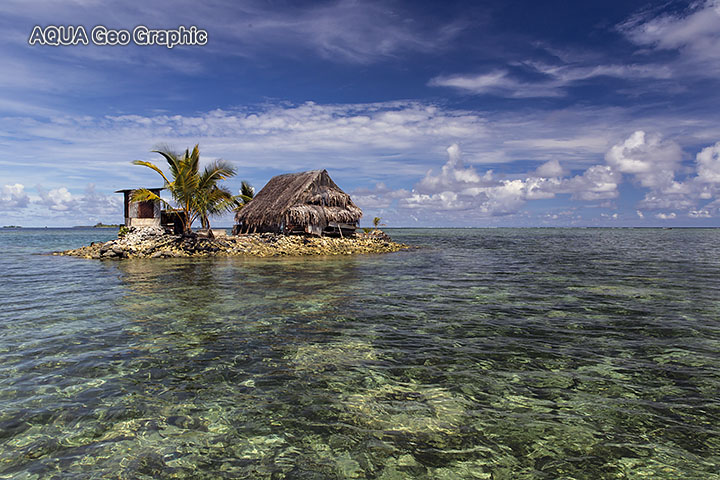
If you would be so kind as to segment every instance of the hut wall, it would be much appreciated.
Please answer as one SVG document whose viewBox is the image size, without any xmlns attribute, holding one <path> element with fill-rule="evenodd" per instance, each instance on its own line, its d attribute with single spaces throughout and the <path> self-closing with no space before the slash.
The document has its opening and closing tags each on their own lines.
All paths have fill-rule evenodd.
<svg viewBox="0 0 720 480">
<path fill-rule="evenodd" d="M 153 201 L 135 202 L 131 201 L 133 190 L 124 190 L 124 202 L 125 224 L 127 227 L 134 226 L 140 227 L 151 226 L 161 226 L 161 205 L 159 201 Z M 159 195 L 160 189 L 151 189 L 152 192 Z"/>
<path fill-rule="evenodd" d="M 159 217 L 155 218 L 126 218 L 126 226 L 146 227 L 153 226 L 161 226 L 160 218 Z"/>
</svg>

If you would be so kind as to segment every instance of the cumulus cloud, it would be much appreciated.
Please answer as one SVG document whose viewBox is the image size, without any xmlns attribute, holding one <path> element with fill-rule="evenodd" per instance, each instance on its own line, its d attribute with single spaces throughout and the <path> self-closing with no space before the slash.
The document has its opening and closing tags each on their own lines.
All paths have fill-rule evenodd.
<svg viewBox="0 0 720 480">
<path fill-rule="evenodd" d="M 462 161 L 460 148 L 456 143 L 447 148 L 448 159 L 437 175 L 433 174 L 432 170 L 428 171 L 425 176 L 415 188 L 422 193 L 438 193 L 452 190 L 472 195 L 476 188 L 489 185 L 494 182 L 491 169 L 483 175 L 479 175 L 473 167 L 465 167 Z"/>
<path fill-rule="evenodd" d="M 690 210 L 688 214 L 689 217 L 694 218 L 709 218 L 713 217 L 713 213 L 711 213 L 711 210 L 707 208 L 701 208 L 703 209 L 695 210 Z"/>
<path fill-rule="evenodd" d="M 408 195 L 394 191 L 392 199 L 399 199 L 398 206 L 405 209 L 444 212 L 463 212 L 463 216 L 480 218 L 517 214 L 528 201 L 554 198 L 560 194 L 569 194 L 573 200 L 587 202 L 601 202 L 599 206 L 612 206 L 608 201 L 620 197 L 619 186 L 626 174 L 648 190 L 635 211 L 639 218 L 645 218 L 644 210 L 666 210 L 655 215 L 659 219 L 669 220 L 677 217 L 677 211 L 683 211 L 693 218 L 706 218 L 718 210 L 708 205 L 698 208 L 698 201 L 714 199 L 720 191 L 712 182 L 720 182 L 716 175 L 720 154 L 720 143 L 704 149 L 697 155 L 697 176 L 680 181 L 674 178 L 681 165 L 682 151 L 675 142 L 663 139 L 658 135 L 637 131 L 609 149 L 605 156 L 606 164 L 593 165 L 576 175 L 570 177 L 557 160 L 549 160 L 527 174 L 514 174 L 512 179 L 489 170 L 481 174 L 473 167 L 464 165 L 459 145 L 453 144 L 447 150 L 447 162 L 437 171 L 429 170 Z M 389 192 L 382 192 L 376 191 L 376 205 L 390 206 Z M 609 220 L 620 219 L 619 215 L 600 214 Z"/>
<path fill-rule="evenodd" d="M 715 145 L 704 148 L 696 157 L 697 173 L 697 181 L 703 183 L 711 183 L 716 184 L 720 183 L 720 142 L 717 142 Z"/>
<path fill-rule="evenodd" d="M 658 190 L 652 190 L 646 193 L 644 197 L 638 204 L 640 208 L 652 210 L 669 209 L 686 210 L 696 205 L 698 197 L 693 189 L 691 183 L 684 183 L 674 182 L 670 187 Z"/>
<path fill-rule="evenodd" d="M 36 188 L 38 195 L 31 198 L 31 203 L 49 209 L 57 215 L 75 218 L 79 221 L 85 221 L 89 219 L 95 219 L 100 220 L 108 218 L 119 218 L 122 214 L 122 201 L 121 196 L 111 193 L 106 194 L 97 191 L 94 184 L 88 184 L 83 193 L 73 193 L 65 186 L 48 190 L 39 184 Z"/>
<path fill-rule="evenodd" d="M 5 184 L 0 192 L 0 210 L 12 210 L 25 208 L 29 204 L 30 199 L 24 189 L 24 185 L 18 183 L 14 184 Z"/>
<path fill-rule="evenodd" d="M 641 131 L 637 131 L 621 143 L 614 146 L 606 156 L 607 161 L 621 172 L 631 174 L 641 185 L 649 189 L 638 205 L 641 209 L 686 211 L 692 218 L 706 218 L 713 215 L 714 209 L 704 207 L 698 209 L 698 204 L 716 198 L 720 190 L 720 142 L 702 149 L 696 156 L 695 167 L 695 175 L 690 174 L 683 180 L 678 180 L 674 177 L 681 167 L 682 150 L 675 142 L 663 141 L 658 135 L 646 135 Z"/>
<path fill-rule="evenodd" d="M 660 136 L 655 134 L 647 134 L 643 131 L 639 130 L 630 135 L 625 141 L 614 146 L 609 150 L 605 157 L 607 164 L 619 172 L 631 174 L 644 187 L 657 189 L 671 184 L 674 178 L 675 172 L 682 161 L 682 150 L 675 142 L 662 140 Z"/>
<path fill-rule="evenodd" d="M 437 174 L 430 170 L 415 186 L 410 195 L 400 201 L 400 206 L 413 209 L 424 208 L 447 211 L 460 211 L 467 210 L 480 217 L 499 216 L 515 214 L 529 201 L 554 198 L 558 194 L 571 194 L 575 200 L 589 201 L 616 198 L 618 194 L 617 186 L 621 179 L 621 175 L 608 166 L 600 165 L 592 166 L 581 174 L 569 178 L 561 177 L 565 172 L 557 161 L 546 162 L 533 172 L 523 175 L 519 178 L 498 178 L 491 169 L 480 175 L 473 167 L 465 167 L 461 159 L 461 153 L 458 145 L 453 145 L 447 149 L 448 159 Z"/>
<path fill-rule="evenodd" d="M 618 190 L 618 186 L 622 179 L 622 175 L 611 167 L 606 165 L 593 165 L 581 174 L 564 181 L 560 190 L 563 193 L 571 193 L 573 199 L 585 201 L 593 201 L 617 198 L 619 194 Z"/>
<path fill-rule="evenodd" d="M 408 196 L 400 200 L 400 207 L 412 209 L 429 209 L 445 211 L 471 211 L 472 215 L 482 217 L 511 214 L 517 211 L 525 202 L 529 196 L 541 195 L 540 181 L 508 180 L 495 178 L 491 169 L 481 175 L 471 166 L 466 167 L 462 162 L 460 146 L 453 144 L 447 150 L 448 159 L 437 174 L 431 170 L 418 182 Z"/>
<path fill-rule="evenodd" d="M 39 203 L 53 211 L 60 212 L 65 212 L 77 206 L 79 199 L 71 194 L 66 187 L 62 187 L 48 191 L 47 191 L 41 186 L 36 186 L 40 197 Z"/>
<path fill-rule="evenodd" d="M 544 163 L 536 169 L 536 174 L 541 177 L 561 177 L 566 175 L 567 171 L 562 167 L 557 159 L 553 159 Z"/>
</svg>

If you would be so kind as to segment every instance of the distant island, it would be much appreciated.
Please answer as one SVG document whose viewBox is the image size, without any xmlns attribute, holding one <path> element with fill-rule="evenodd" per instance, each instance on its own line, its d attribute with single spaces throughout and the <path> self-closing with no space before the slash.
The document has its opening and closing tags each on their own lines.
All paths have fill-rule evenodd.
<svg viewBox="0 0 720 480">
<path fill-rule="evenodd" d="M 23 226 L 15 225 L 9 225 L 1 227 L 4 229 L 21 229 L 22 227 Z"/>
<path fill-rule="evenodd" d="M 74 226 L 71 228 L 76 229 L 97 228 L 118 228 L 122 225 L 120 224 L 105 224 L 101 222 L 98 223 L 94 225 L 82 225 Z"/>
</svg>

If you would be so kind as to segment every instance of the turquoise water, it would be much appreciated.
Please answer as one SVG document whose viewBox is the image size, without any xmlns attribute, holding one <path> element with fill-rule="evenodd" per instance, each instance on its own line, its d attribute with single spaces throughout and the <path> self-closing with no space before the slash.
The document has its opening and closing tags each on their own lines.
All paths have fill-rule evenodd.
<svg viewBox="0 0 720 480">
<path fill-rule="evenodd" d="M 390 230 L 392 237 L 424 248 L 380 256 L 278 259 L 147 259 L 116 262 L 33 255 L 113 238 L 114 230 L 25 230 L 0 230 L 0 265 L 3 286 L 0 301 L 0 479 L 73 478 L 424 479 L 720 479 L 720 230 L 502 229 L 440 230 Z"/>
</svg>

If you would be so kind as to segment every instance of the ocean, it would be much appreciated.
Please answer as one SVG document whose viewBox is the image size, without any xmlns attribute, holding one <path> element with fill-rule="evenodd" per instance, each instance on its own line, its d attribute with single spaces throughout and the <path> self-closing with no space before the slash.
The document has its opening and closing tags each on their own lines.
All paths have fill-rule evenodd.
<svg viewBox="0 0 720 480">
<path fill-rule="evenodd" d="M 421 247 L 393 254 L 320 258 L 223 258 L 102 261 L 40 254 L 115 238 L 115 229 L 0 229 L 0 479 L 150 478 L 307 479 L 720 479 L 720 229 L 388 229 L 392 239 Z"/>
</svg>

